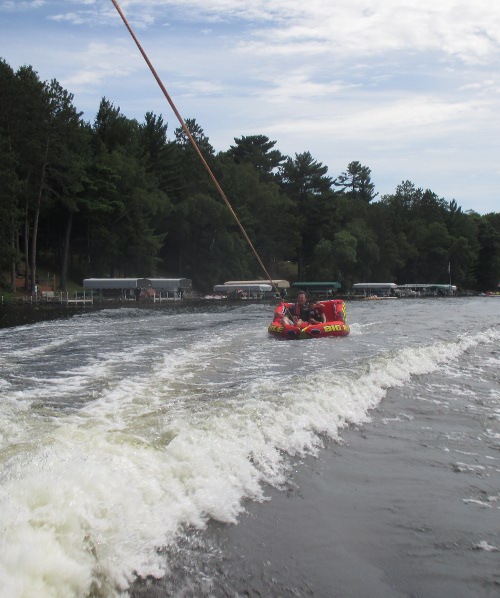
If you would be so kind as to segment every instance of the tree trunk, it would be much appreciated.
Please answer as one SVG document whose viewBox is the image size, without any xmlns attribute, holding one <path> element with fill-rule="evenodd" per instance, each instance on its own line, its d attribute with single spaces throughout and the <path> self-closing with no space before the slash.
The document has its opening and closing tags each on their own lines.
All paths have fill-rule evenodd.
<svg viewBox="0 0 500 598">
<path fill-rule="evenodd" d="M 28 199 L 26 198 L 25 214 L 24 229 L 24 276 L 25 282 L 24 286 L 26 292 L 29 290 L 30 273 L 29 262 L 29 220 Z"/>
<path fill-rule="evenodd" d="M 31 263 L 30 282 L 31 294 L 33 294 L 35 290 L 36 280 L 36 253 L 38 225 L 40 209 L 41 201 L 41 185 L 40 190 L 37 200 L 33 224 L 33 229 L 31 249 Z"/>
<path fill-rule="evenodd" d="M 41 177 L 38 192 L 33 225 L 33 230 L 31 252 L 31 293 L 34 293 L 36 281 L 36 263 L 37 241 L 38 225 L 41 206 L 41 202 L 43 193 L 49 148 L 50 136 L 47 134 L 44 162 L 42 168 Z"/>
<path fill-rule="evenodd" d="M 67 280 L 68 258 L 69 252 L 72 223 L 74 212 L 70 210 L 66 223 L 65 233 L 64 235 L 61 260 L 60 285 L 60 289 L 66 292 Z"/>
<path fill-rule="evenodd" d="M 17 291 L 16 284 L 16 258 L 17 254 L 16 249 L 16 241 L 17 231 L 13 225 L 11 242 L 12 246 L 12 250 L 13 256 L 12 255 L 11 276 L 11 281 L 12 291 L 15 296 Z"/>
</svg>

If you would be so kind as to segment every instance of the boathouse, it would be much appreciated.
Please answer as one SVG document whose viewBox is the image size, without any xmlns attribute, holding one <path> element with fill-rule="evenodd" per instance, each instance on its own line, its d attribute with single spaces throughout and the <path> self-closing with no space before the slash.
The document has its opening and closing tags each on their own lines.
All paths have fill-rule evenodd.
<svg viewBox="0 0 500 598">
<path fill-rule="evenodd" d="M 260 283 L 256 282 L 256 283 L 241 281 L 241 284 L 230 284 L 226 283 L 221 285 L 216 285 L 212 288 L 215 295 L 221 295 L 230 299 L 269 299 L 274 298 L 276 292 L 270 284 Z"/>
<path fill-rule="evenodd" d="M 395 296 L 396 291 L 398 287 L 395 283 L 371 282 L 373 283 L 356 283 L 353 285 L 354 295 L 360 297 L 366 297 L 371 296 L 384 297 Z"/>
<path fill-rule="evenodd" d="M 454 285 L 446 284 L 441 284 L 409 283 L 411 284 L 398 285 L 397 293 L 403 296 L 452 296 L 456 294 L 458 288 Z"/>
<path fill-rule="evenodd" d="M 90 278 L 83 280 L 83 287 L 100 293 L 104 297 L 126 300 L 137 299 L 144 292 L 155 300 L 178 300 L 182 298 L 185 291 L 192 288 L 192 282 L 190 279 L 180 278 L 172 279 L 168 278 Z"/>
</svg>

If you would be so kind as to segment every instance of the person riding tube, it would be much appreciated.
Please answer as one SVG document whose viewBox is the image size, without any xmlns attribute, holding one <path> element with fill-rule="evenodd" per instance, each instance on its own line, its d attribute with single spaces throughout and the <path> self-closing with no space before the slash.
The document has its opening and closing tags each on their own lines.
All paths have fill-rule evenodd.
<svg viewBox="0 0 500 598">
<path fill-rule="evenodd" d="M 297 326 L 301 328 L 308 326 L 311 315 L 311 310 L 307 302 L 307 297 L 305 291 L 299 291 L 296 299 L 296 303 L 286 310 L 285 314 L 281 317 L 281 324 L 287 326 Z"/>
</svg>

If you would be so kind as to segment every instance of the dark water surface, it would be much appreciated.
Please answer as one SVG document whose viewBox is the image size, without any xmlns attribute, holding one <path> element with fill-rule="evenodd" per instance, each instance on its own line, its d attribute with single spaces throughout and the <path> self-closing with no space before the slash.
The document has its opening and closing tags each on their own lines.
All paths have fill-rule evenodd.
<svg viewBox="0 0 500 598">
<path fill-rule="evenodd" d="M 377 596 L 495 596 L 500 590 L 500 388 L 499 379 L 500 299 L 486 298 L 349 302 L 350 337 L 282 342 L 266 334 L 272 308 L 262 304 L 193 306 L 185 310 L 114 309 L 80 313 L 72 317 L 0 330 L 0 527 L 0 584 L 5 596 Z"/>
</svg>

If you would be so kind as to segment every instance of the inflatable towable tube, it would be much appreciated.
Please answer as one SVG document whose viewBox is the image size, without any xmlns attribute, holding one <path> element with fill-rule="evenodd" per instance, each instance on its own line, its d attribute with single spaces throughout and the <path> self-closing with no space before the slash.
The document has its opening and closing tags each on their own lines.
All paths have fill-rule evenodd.
<svg viewBox="0 0 500 598">
<path fill-rule="evenodd" d="M 273 322 L 268 326 L 268 333 L 279 338 L 290 339 L 297 339 L 316 338 L 334 336 L 348 336 L 350 329 L 347 320 L 345 305 L 344 300 L 326 300 L 317 302 L 316 305 L 322 306 L 326 319 L 326 323 L 316 324 L 307 324 L 302 327 L 291 325 L 282 325 L 281 320 L 287 309 L 292 307 L 293 303 L 282 303 L 278 305 L 274 313 Z"/>
</svg>

